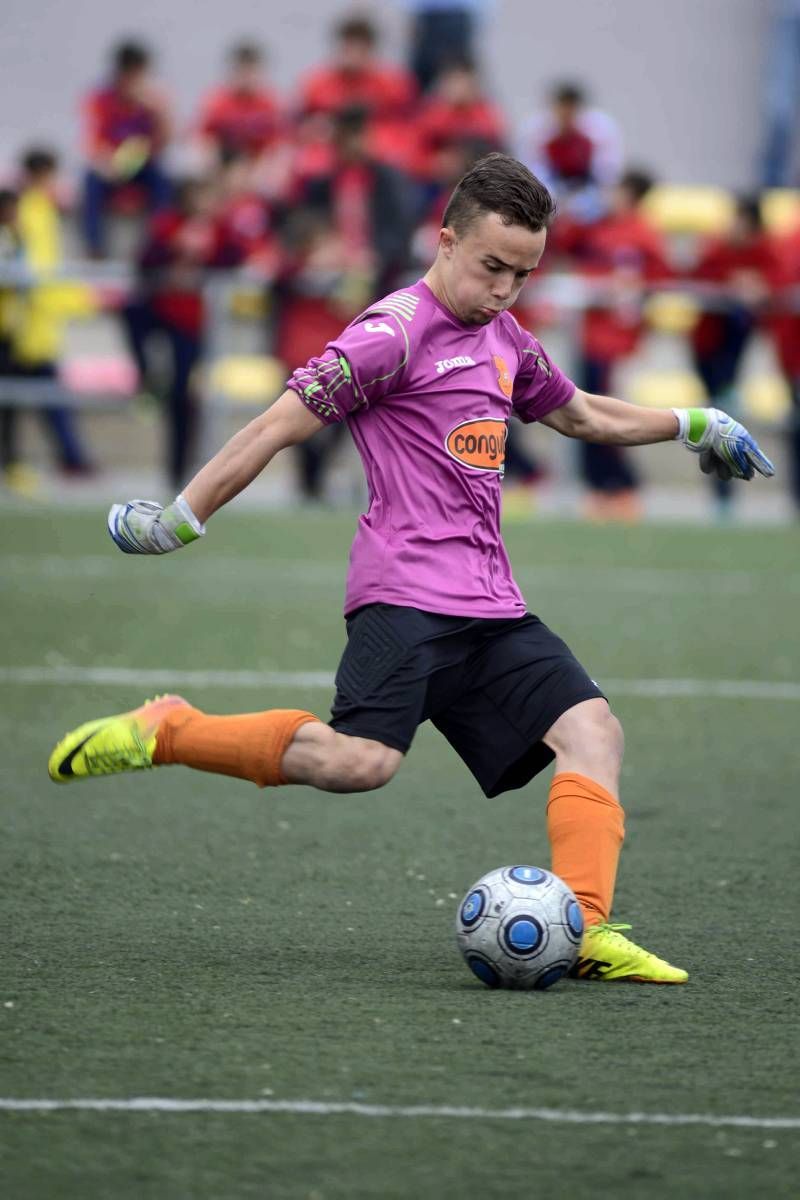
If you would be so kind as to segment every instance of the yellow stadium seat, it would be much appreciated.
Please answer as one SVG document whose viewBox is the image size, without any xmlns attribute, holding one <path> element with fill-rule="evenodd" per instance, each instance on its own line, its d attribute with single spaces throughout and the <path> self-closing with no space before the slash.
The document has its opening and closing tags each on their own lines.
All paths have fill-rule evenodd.
<svg viewBox="0 0 800 1200">
<path fill-rule="evenodd" d="M 728 192 L 721 188 L 697 185 L 660 184 L 653 187 L 642 202 L 642 209 L 664 234 L 689 234 L 701 236 L 723 235 L 730 226 L 734 212 L 734 200 Z"/>
<path fill-rule="evenodd" d="M 708 400 L 703 384 L 694 371 L 677 369 L 670 371 L 643 370 L 631 377 L 627 390 L 631 402 L 649 407 L 660 408 L 674 407 L 681 408 L 706 405 Z M 742 417 L 768 424 L 780 424 L 791 412 L 791 399 L 788 387 L 780 375 L 775 374 L 752 377 L 743 381 L 741 388 Z"/>
<path fill-rule="evenodd" d="M 706 404 L 706 392 L 698 376 L 687 370 L 673 370 L 671 371 L 643 371 L 633 376 L 628 389 L 631 401 L 644 406 L 658 408 L 678 407 L 683 408 Z"/>
<path fill-rule="evenodd" d="M 772 233 L 784 234 L 800 226 L 800 191 L 795 189 L 781 188 L 767 190 L 763 193 L 760 204 L 762 219 L 767 230 Z"/>
<path fill-rule="evenodd" d="M 744 416 L 772 424 L 779 424 L 788 417 L 792 407 L 789 387 L 780 375 L 755 376 L 742 383 L 742 406 Z"/>
<path fill-rule="evenodd" d="M 229 310 L 232 317 L 243 320 L 264 321 L 268 315 L 269 307 L 266 295 L 263 291 L 241 289 L 232 292 L 229 303 Z"/>
<path fill-rule="evenodd" d="M 695 300 L 685 293 L 671 292 L 660 292 L 652 294 L 645 302 L 644 307 L 645 319 L 651 328 L 658 332 L 679 335 L 685 335 L 692 330 L 697 321 L 700 310 Z"/>
<path fill-rule="evenodd" d="M 283 363 L 275 357 L 237 355 L 218 358 L 209 365 L 208 382 L 210 394 L 229 403 L 240 404 L 265 405 L 275 400 L 282 391 L 289 372 Z"/>
</svg>

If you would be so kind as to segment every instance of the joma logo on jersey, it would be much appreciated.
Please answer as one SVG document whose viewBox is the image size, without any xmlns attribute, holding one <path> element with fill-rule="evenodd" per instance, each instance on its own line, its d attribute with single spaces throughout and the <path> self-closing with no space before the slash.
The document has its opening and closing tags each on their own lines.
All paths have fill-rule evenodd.
<svg viewBox="0 0 800 1200">
<path fill-rule="evenodd" d="M 457 356 L 455 357 L 436 361 L 436 370 L 437 374 L 441 374 L 452 369 L 457 367 L 472 366 L 476 365 L 475 360 L 469 356 Z"/>
<path fill-rule="evenodd" d="M 460 423 L 449 432 L 445 440 L 445 448 L 451 457 L 471 469 L 483 472 L 503 473 L 507 427 L 505 421 L 493 418 L 479 418 Z"/>
</svg>

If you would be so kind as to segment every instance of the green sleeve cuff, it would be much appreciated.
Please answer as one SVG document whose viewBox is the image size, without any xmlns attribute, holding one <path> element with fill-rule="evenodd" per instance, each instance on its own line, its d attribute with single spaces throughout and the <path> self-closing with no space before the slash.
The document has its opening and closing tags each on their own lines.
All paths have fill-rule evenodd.
<svg viewBox="0 0 800 1200">
<path fill-rule="evenodd" d="M 687 409 L 688 425 L 686 435 L 686 441 L 692 445 L 696 445 L 700 443 L 708 427 L 708 414 L 707 410 L 700 408 Z"/>
<path fill-rule="evenodd" d="M 198 539 L 201 535 L 197 532 L 185 521 L 174 529 L 175 534 L 184 545 Z"/>
</svg>

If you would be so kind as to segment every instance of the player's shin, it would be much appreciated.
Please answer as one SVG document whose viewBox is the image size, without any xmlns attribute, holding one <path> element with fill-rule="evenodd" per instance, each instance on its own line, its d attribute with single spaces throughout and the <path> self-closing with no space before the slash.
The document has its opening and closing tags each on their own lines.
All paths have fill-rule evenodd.
<svg viewBox="0 0 800 1200">
<path fill-rule="evenodd" d="M 578 773 L 562 772 L 553 777 L 547 808 L 547 825 L 552 854 L 552 871 L 569 885 L 579 902 L 587 925 L 607 922 L 611 911 L 619 856 L 624 837 L 624 814 L 618 799 L 595 781 Z"/>
<path fill-rule="evenodd" d="M 309 722 L 315 722 L 320 719 L 307 711 L 278 709 L 242 715 L 220 716 L 205 714 L 189 705 L 167 715 L 159 727 L 152 765 L 181 764 L 197 769 L 249 780 L 261 787 L 276 786 L 287 782 L 281 769 L 282 759 L 299 728 Z"/>
</svg>

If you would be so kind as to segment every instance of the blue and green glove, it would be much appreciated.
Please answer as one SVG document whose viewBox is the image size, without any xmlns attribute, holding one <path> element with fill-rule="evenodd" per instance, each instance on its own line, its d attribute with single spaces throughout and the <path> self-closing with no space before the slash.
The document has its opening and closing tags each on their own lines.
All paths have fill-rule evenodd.
<svg viewBox="0 0 800 1200">
<path fill-rule="evenodd" d="M 173 503 L 166 507 L 152 501 L 134 500 L 126 504 L 114 504 L 109 511 L 107 523 L 110 535 L 116 544 L 123 552 L 133 554 L 163 554 L 180 548 L 205 535 L 205 527 L 197 518 L 183 496 L 179 495 Z"/>
<path fill-rule="evenodd" d="M 720 479 L 727 480 L 734 478 L 749 480 L 753 478 L 756 471 L 767 478 L 775 474 L 774 465 L 764 454 L 753 437 L 743 425 L 722 411 L 714 408 L 672 409 L 679 422 L 679 429 L 676 439 L 682 441 L 687 448 L 699 454 L 701 470 L 707 474 L 716 474 Z"/>
</svg>

